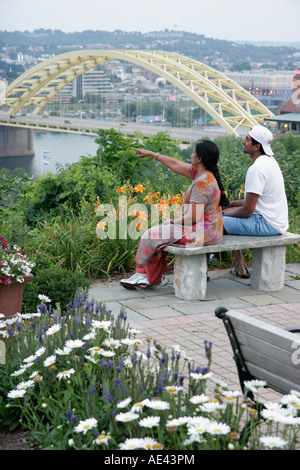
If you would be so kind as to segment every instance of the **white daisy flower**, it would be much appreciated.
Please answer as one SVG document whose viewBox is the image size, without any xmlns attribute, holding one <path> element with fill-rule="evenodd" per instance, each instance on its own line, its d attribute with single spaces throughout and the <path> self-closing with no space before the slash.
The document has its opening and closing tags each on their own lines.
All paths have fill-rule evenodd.
<svg viewBox="0 0 300 470">
<path fill-rule="evenodd" d="M 10 375 L 12 376 L 18 376 L 23 374 L 27 369 L 28 368 L 24 367 L 20 369 L 15 371 Z"/>
<path fill-rule="evenodd" d="M 33 363 L 31 362 L 35 361 L 36 357 L 35 355 L 32 355 L 28 357 L 23 360 L 23 362 L 28 363 Z"/>
<path fill-rule="evenodd" d="M 132 400 L 132 399 L 133 398 L 129 397 L 120 402 L 116 405 L 118 409 L 119 408 L 124 408 L 130 404 Z"/>
<path fill-rule="evenodd" d="M 71 369 L 63 371 L 57 374 L 57 378 L 60 380 L 63 379 L 70 378 L 71 374 L 74 374 L 75 372 L 75 371 L 72 367 Z"/>
<path fill-rule="evenodd" d="M 55 352 L 56 354 L 61 356 L 68 355 L 72 349 L 70 348 L 64 347 L 64 349 L 59 349 L 61 348 L 56 349 Z"/>
<path fill-rule="evenodd" d="M 38 371 L 33 371 L 29 377 L 31 379 L 33 379 L 40 374 L 39 373 Z"/>
<path fill-rule="evenodd" d="M 13 399 L 17 398 L 21 398 L 26 394 L 26 390 L 24 389 L 20 389 L 16 390 L 13 390 L 8 393 L 7 397 L 9 398 L 13 398 Z"/>
<path fill-rule="evenodd" d="M 226 408 L 225 407 L 225 405 L 221 404 L 217 401 L 209 401 L 211 402 L 206 402 L 201 405 L 199 407 L 201 411 L 205 412 L 212 413 L 218 410 Z"/>
<path fill-rule="evenodd" d="M 96 328 L 103 329 L 107 331 L 108 331 L 113 322 L 109 321 L 105 321 L 93 320 L 92 323 L 93 327 Z"/>
<path fill-rule="evenodd" d="M 111 438 L 109 434 L 99 434 L 93 442 L 94 444 L 101 445 L 106 445 L 108 444 L 108 440 Z"/>
<path fill-rule="evenodd" d="M 264 408 L 270 411 L 276 412 L 280 412 L 282 410 L 283 406 L 281 404 L 274 402 L 265 402 L 264 404 Z"/>
<path fill-rule="evenodd" d="M 137 402 L 132 406 L 131 410 L 132 412 L 139 413 L 142 411 L 143 407 L 144 406 L 142 402 Z"/>
<path fill-rule="evenodd" d="M 41 302 L 48 303 L 46 302 L 51 302 L 51 300 L 48 296 L 41 294 L 39 294 L 38 297 L 41 301 Z"/>
<path fill-rule="evenodd" d="M 17 385 L 17 389 L 19 390 L 23 389 L 27 390 L 26 389 L 34 386 L 35 384 L 33 380 L 29 380 L 25 382 L 21 382 L 21 383 Z"/>
<path fill-rule="evenodd" d="M 276 423 L 279 419 L 280 421 L 280 410 L 270 409 L 263 409 L 261 412 L 261 416 L 265 419 L 271 421 L 275 421 Z"/>
<path fill-rule="evenodd" d="M 66 347 L 67 348 L 72 349 L 79 348 L 85 345 L 85 344 L 82 340 L 78 339 L 74 339 L 76 340 L 67 340 L 65 345 Z"/>
<path fill-rule="evenodd" d="M 159 426 L 160 421 L 160 417 L 158 416 L 150 416 L 148 417 L 144 418 L 138 422 L 141 427 L 151 428 L 155 426 Z"/>
<path fill-rule="evenodd" d="M 96 355 L 100 355 L 101 353 L 102 348 L 99 347 L 99 346 L 95 346 L 88 349 L 88 351 L 92 356 Z"/>
<path fill-rule="evenodd" d="M 124 365 L 129 368 L 132 368 L 133 366 L 132 362 L 130 358 L 126 358 L 124 361 Z"/>
<path fill-rule="evenodd" d="M 196 425 L 192 426 L 190 426 L 187 431 L 187 434 L 191 436 L 204 434 L 207 430 L 207 428 L 206 426 Z"/>
<path fill-rule="evenodd" d="M 116 354 L 115 352 L 102 349 L 100 353 L 102 356 L 107 357 L 112 357 Z"/>
<path fill-rule="evenodd" d="M 120 443 L 119 446 L 120 450 L 128 450 L 141 449 L 143 444 L 143 443 L 142 439 L 137 438 L 133 438 L 129 439 L 130 438 L 126 439 L 124 443 Z"/>
<path fill-rule="evenodd" d="M 185 445 L 189 445 L 195 442 L 201 443 L 207 441 L 203 438 L 202 434 L 192 434 L 189 438 L 184 440 L 182 444 Z"/>
<path fill-rule="evenodd" d="M 29 362 L 25 364 L 23 364 L 23 366 L 26 370 L 27 369 L 33 366 L 34 365 L 36 364 L 33 362 Z"/>
<path fill-rule="evenodd" d="M 130 346 L 130 345 L 134 345 L 135 344 L 135 340 L 133 339 L 127 338 L 123 338 L 121 341 L 122 344 Z"/>
<path fill-rule="evenodd" d="M 156 444 L 158 444 L 159 443 L 152 438 L 150 437 L 145 437 L 140 439 L 142 446 L 141 448 L 147 450 L 152 450 Z"/>
<path fill-rule="evenodd" d="M 115 416 L 116 421 L 125 422 L 129 422 L 139 418 L 138 414 L 134 413 L 130 411 L 128 412 L 120 413 Z"/>
<path fill-rule="evenodd" d="M 45 347 L 42 347 L 40 348 L 35 352 L 35 356 L 38 357 L 42 356 L 46 349 Z"/>
<path fill-rule="evenodd" d="M 56 360 L 56 355 L 51 355 L 53 356 L 50 356 L 45 360 L 43 364 L 44 364 L 45 368 L 46 367 L 50 366 L 54 364 Z"/>
<path fill-rule="evenodd" d="M 103 341 L 103 345 L 113 349 L 117 349 L 121 347 L 121 345 L 122 345 L 120 340 L 111 338 L 107 338 Z"/>
<path fill-rule="evenodd" d="M 201 404 L 206 402 L 210 400 L 209 399 L 205 394 L 200 394 L 202 395 L 196 395 L 190 398 L 189 401 L 193 404 Z"/>
<path fill-rule="evenodd" d="M 179 354 L 183 354 L 185 353 L 185 349 L 182 347 L 178 345 L 173 345 L 172 348 L 174 352 L 174 353 Z"/>
<path fill-rule="evenodd" d="M 78 433 L 81 432 L 84 434 L 86 434 L 86 432 L 97 427 L 97 420 L 94 418 L 90 418 L 83 421 L 80 421 L 78 425 L 74 428 L 74 431 Z"/>
<path fill-rule="evenodd" d="M 141 333 L 141 331 L 136 329 L 128 329 L 128 332 L 133 334 L 134 335 Z"/>
<path fill-rule="evenodd" d="M 283 448 L 287 443 L 286 441 L 281 438 L 277 436 L 265 436 L 260 438 L 260 441 L 263 445 L 265 447 L 272 448 L 270 449 L 277 448 Z"/>
<path fill-rule="evenodd" d="M 289 405 L 296 408 L 296 409 L 300 409 L 300 397 L 295 395 L 296 394 L 289 394 L 284 396 L 283 396 L 280 401 L 283 405 Z"/>
<path fill-rule="evenodd" d="M 221 392 L 224 398 L 225 402 L 229 404 L 235 402 L 237 397 L 241 396 L 241 392 L 239 391 L 228 391 L 230 390 L 224 391 L 222 390 Z"/>
<path fill-rule="evenodd" d="M 228 388 L 228 384 L 224 381 L 216 377 L 212 376 L 211 379 L 216 385 L 216 386 L 220 387 L 224 389 L 227 389 Z"/>
<path fill-rule="evenodd" d="M 95 364 L 97 364 L 97 361 L 91 356 L 85 355 L 85 359 L 86 359 L 91 362 Z"/>
<path fill-rule="evenodd" d="M 208 427 L 210 423 L 210 419 L 200 416 L 196 417 L 194 417 L 195 419 L 190 418 L 188 422 L 188 427 L 187 431 L 188 435 L 202 434 L 206 432 Z"/>
<path fill-rule="evenodd" d="M 170 408 L 170 404 L 168 402 L 159 400 L 145 400 L 144 403 L 146 406 L 152 409 L 161 410 L 166 410 Z"/>
<path fill-rule="evenodd" d="M 189 420 L 189 417 L 178 417 L 180 418 L 175 418 L 167 420 L 166 425 L 167 428 L 171 428 L 176 427 L 187 424 Z"/>
<path fill-rule="evenodd" d="M 256 393 L 260 390 L 259 389 L 267 386 L 267 382 L 262 380 L 251 380 L 249 381 L 244 381 L 244 384 L 247 389 L 255 393 Z"/>
<path fill-rule="evenodd" d="M 96 334 L 95 332 L 92 332 L 88 333 L 85 335 L 84 336 L 82 339 L 85 341 L 92 340 L 96 338 Z"/>
<path fill-rule="evenodd" d="M 59 331 L 62 327 L 62 325 L 60 324 L 55 324 L 49 328 L 46 332 L 46 335 L 49 336 L 54 334 Z"/>
<path fill-rule="evenodd" d="M 210 422 L 207 428 L 207 432 L 210 434 L 215 435 L 225 435 L 230 433 L 231 432 L 231 428 L 225 423 L 215 422 Z"/>
<path fill-rule="evenodd" d="M 293 416 L 291 413 L 287 414 L 282 413 L 278 413 L 277 416 L 277 422 L 287 425 L 295 425 L 295 426 L 300 424 L 300 417 Z"/>
<path fill-rule="evenodd" d="M 193 378 L 195 380 L 205 380 L 211 377 L 213 375 L 209 372 L 204 374 L 191 372 L 190 374 L 191 378 Z"/>
<path fill-rule="evenodd" d="M 183 387 L 179 386 L 166 386 L 165 389 L 167 391 L 172 395 L 177 395 L 178 392 L 183 390 Z"/>
<path fill-rule="evenodd" d="M 148 362 L 149 360 L 147 356 L 145 356 L 147 355 L 141 352 L 142 351 L 137 350 L 136 353 L 137 358 L 141 359 L 142 362 Z"/>
</svg>

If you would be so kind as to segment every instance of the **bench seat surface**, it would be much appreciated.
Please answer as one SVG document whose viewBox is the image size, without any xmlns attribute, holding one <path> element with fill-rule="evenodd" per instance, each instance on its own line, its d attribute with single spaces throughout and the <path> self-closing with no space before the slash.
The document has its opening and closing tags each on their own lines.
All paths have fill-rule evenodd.
<svg viewBox="0 0 300 470">
<path fill-rule="evenodd" d="M 264 236 L 258 237 L 252 236 L 224 235 L 221 242 L 217 244 L 197 247 L 175 245 L 171 245 L 164 248 L 165 251 L 177 255 L 194 255 L 227 251 L 256 248 L 287 246 L 285 245 L 300 243 L 300 235 L 288 232 L 283 235 L 269 236 Z"/>
<path fill-rule="evenodd" d="M 300 373 L 299 354 L 296 350 L 300 348 L 300 336 L 296 334 L 237 312 L 229 310 L 226 314 L 230 321 L 240 348 L 243 359 L 248 370 L 255 378 L 266 381 L 270 387 L 284 394 L 288 394 L 292 390 L 296 390 L 300 393 Z"/>
</svg>

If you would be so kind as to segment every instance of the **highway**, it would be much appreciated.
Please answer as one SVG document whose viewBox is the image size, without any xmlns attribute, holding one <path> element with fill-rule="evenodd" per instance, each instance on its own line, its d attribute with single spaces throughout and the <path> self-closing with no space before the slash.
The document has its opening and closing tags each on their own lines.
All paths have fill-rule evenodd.
<svg viewBox="0 0 300 470">
<path fill-rule="evenodd" d="M 62 117 L 57 117 L 31 114 L 11 116 L 0 111 L 0 125 L 31 128 L 37 130 L 51 131 L 73 133 L 79 133 L 96 136 L 99 129 L 103 129 L 107 130 L 113 128 L 128 136 L 133 136 L 136 132 L 140 132 L 146 137 L 150 135 L 154 135 L 159 132 L 168 132 L 171 138 L 184 144 L 189 144 L 198 140 L 206 136 L 212 139 L 216 137 L 226 135 L 226 131 L 220 127 L 214 126 L 208 126 L 200 128 L 181 128 L 167 127 L 148 124 L 127 123 L 123 126 L 119 121 L 105 120 Z"/>
</svg>

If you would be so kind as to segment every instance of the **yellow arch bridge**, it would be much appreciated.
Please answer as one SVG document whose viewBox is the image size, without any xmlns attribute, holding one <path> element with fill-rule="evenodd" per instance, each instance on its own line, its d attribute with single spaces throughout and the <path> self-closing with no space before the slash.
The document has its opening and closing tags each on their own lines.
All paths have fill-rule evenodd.
<svg viewBox="0 0 300 470">
<path fill-rule="evenodd" d="M 95 67 L 108 61 L 117 60 L 129 62 L 147 69 L 165 79 L 183 92 L 200 107 L 204 109 L 228 134 L 238 135 L 237 129 L 242 128 L 248 129 L 260 123 L 273 114 L 253 96 L 239 85 L 218 71 L 204 64 L 190 58 L 173 53 L 154 51 L 112 50 L 79 50 L 61 54 L 42 62 L 25 72 L 8 86 L 5 97 L 5 104 L 9 106 L 9 114 L 16 114 L 23 106 L 34 105 L 33 114 L 38 114 L 51 98 L 78 76 Z"/>
</svg>

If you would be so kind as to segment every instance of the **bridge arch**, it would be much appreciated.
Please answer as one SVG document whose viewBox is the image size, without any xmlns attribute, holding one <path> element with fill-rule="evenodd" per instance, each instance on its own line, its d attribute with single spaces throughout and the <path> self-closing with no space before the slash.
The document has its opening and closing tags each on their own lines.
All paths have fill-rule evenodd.
<svg viewBox="0 0 300 470">
<path fill-rule="evenodd" d="M 39 113 L 52 97 L 75 78 L 96 66 L 112 60 L 120 60 L 135 64 L 151 71 L 174 85 L 192 99 L 198 106 L 202 108 L 222 127 L 230 134 L 238 135 L 238 128 L 250 128 L 259 123 L 263 123 L 265 118 L 273 115 L 265 106 L 243 88 L 220 72 L 200 62 L 178 54 L 159 51 L 110 50 L 79 50 L 61 54 L 40 63 L 28 70 L 10 84 L 6 91 L 5 102 L 10 107 L 9 114 L 15 114 L 25 105 L 35 104 L 34 114 Z"/>
</svg>

